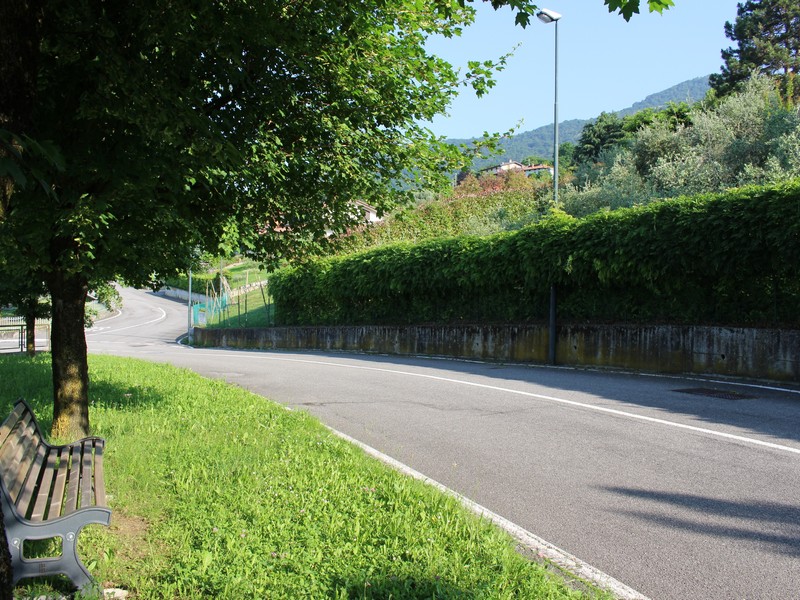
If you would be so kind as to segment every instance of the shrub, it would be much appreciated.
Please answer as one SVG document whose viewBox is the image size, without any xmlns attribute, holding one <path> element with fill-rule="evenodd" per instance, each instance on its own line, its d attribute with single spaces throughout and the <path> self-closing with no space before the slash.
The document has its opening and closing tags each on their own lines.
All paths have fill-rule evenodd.
<svg viewBox="0 0 800 600">
<path fill-rule="evenodd" d="M 725 194 L 685 197 L 644 206 L 598 213 L 579 220 L 558 211 L 521 230 L 482 238 L 468 236 L 392 245 L 351 255 L 321 260 L 277 273 L 273 280 L 277 320 L 283 324 L 392 324 L 438 322 L 515 322 L 545 319 L 550 285 L 559 286 L 559 309 L 563 318 L 602 320 L 652 320 L 725 324 L 756 323 L 800 324 L 800 181 L 775 186 L 742 188 Z"/>
</svg>

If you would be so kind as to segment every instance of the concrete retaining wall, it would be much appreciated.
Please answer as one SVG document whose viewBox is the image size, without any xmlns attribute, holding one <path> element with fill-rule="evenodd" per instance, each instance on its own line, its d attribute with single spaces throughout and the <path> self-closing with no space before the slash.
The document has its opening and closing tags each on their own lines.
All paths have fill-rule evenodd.
<svg viewBox="0 0 800 600">
<path fill-rule="evenodd" d="M 563 365 L 613 367 L 649 372 L 719 374 L 787 381 L 800 381 L 800 330 L 664 326 L 564 325 L 558 327 L 556 362 Z M 254 349 L 335 350 L 404 355 L 430 355 L 496 361 L 546 363 L 548 355 L 548 327 L 543 325 L 425 326 L 282 327 L 254 329 L 194 329 L 195 345 Z"/>
<path fill-rule="evenodd" d="M 160 295 L 175 299 L 183 300 L 188 302 L 189 293 L 188 290 L 184 290 L 165 286 L 157 292 Z M 204 294 L 196 293 L 192 293 L 192 304 L 204 303 L 208 303 L 212 300 Z"/>
</svg>

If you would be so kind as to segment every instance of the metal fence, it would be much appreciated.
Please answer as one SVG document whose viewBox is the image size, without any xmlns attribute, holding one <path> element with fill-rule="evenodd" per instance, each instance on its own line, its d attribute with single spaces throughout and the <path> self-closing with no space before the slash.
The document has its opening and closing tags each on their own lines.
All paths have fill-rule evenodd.
<svg viewBox="0 0 800 600">
<path fill-rule="evenodd" d="M 224 291 L 221 295 L 212 294 L 208 302 L 193 305 L 193 325 L 200 327 L 261 327 L 274 325 L 274 315 L 268 281 L 264 280 L 233 289 L 226 285 L 222 286 Z"/>
<path fill-rule="evenodd" d="M 4 317 L 0 319 L 0 352 L 4 353 L 13 352 L 24 352 L 26 349 L 26 334 L 25 319 L 22 317 Z M 37 351 L 46 351 L 50 349 L 50 320 L 37 320 L 35 327 L 35 347 Z"/>
</svg>

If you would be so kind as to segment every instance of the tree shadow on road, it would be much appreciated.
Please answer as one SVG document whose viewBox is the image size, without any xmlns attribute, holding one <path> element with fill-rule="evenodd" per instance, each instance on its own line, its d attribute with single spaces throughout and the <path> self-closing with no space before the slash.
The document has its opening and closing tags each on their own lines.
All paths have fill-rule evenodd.
<svg viewBox="0 0 800 600">
<path fill-rule="evenodd" d="M 602 490 L 631 499 L 645 502 L 654 506 L 652 511 L 640 509 L 619 509 L 619 513 L 674 529 L 688 531 L 695 534 L 753 544 L 768 548 L 774 553 L 800 558 L 800 507 L 796 504 L 753 500 L 745 501 L 715 498 L 700 495 L 620 487 L 603 487 Z"/>
</svg>

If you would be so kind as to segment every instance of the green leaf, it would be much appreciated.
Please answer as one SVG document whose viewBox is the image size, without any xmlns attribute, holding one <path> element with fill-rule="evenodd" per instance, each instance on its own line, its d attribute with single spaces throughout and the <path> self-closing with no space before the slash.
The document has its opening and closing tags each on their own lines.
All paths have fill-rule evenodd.
<svg viewBox="0 0 800 600">
<path fill-rule="evenodd" d="M 0 177 L 5 177 L 10 176 L 14 181 L 15 185 L 23 187 L 27 184 L 27 179 L 17 163 L 17 161 L 7 157 L 0 158 Z"/>
</svg>

